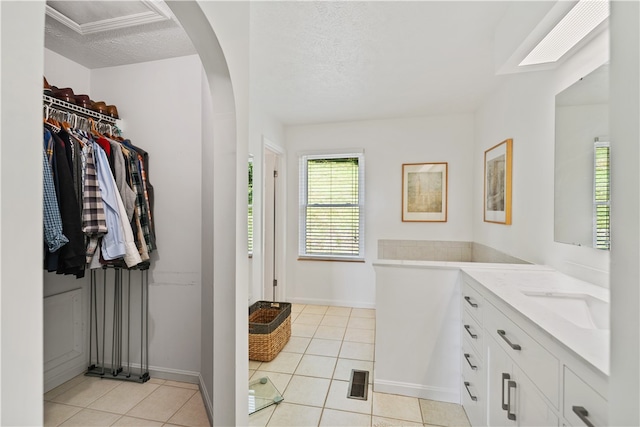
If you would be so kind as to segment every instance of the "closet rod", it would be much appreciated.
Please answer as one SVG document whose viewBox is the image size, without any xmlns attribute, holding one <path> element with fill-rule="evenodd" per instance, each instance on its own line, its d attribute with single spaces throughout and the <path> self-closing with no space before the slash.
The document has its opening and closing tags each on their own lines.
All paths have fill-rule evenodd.
<svg viewBox="0 0 640 427">
<path fill-rule="evenodd" d="M 65 110 L 81 114 L 85 116 L 94 118 L 102 122 L 106 122 L 112 124 L 117 124 L 117 119 L 76 105 L 61 100 L 47 95 L 43 95 L 43 102 L 49 104 L 49 106 L 54 106 L 59 107 Z"/>
</svg>

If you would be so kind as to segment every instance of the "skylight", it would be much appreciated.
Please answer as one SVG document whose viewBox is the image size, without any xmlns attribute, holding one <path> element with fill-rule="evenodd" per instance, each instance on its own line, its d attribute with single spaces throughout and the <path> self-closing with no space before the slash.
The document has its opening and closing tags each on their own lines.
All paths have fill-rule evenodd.
<svg viewBox="0 0 640 427">
<path fill-rule="evenodd" d="M 564 17 L 527 56 L 518 66 L 522 66 L 556 62 L 580 41 L 590 33 L 609 16 L 609 0 L 580 0 Z"/>
</svg>

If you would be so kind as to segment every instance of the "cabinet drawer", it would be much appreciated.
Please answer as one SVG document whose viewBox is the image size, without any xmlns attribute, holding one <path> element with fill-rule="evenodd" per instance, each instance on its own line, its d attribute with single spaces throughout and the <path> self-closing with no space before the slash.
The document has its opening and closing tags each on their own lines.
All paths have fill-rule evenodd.
<svg viewBox="0 0 640 427">
<path fill-rule="evenodd" d="M 461 390 L 463 406 L 471 426 L 479 426 L 486 425 L 486 417 L 485 413 L 486 401 L 486 390 L 483 389 L 483 385 L 475 381 L 475 377 L 469 377 L 463 373 L 462 378 Z"/>
<path fill-rule="evenodd" d="M 470 340 L 462 340 L 462 370 L 468 369 L 472 373 L 476 373 L 483 372 L 484 362 L 481 356 L 471 344 Z"/>
<path fill-rule="evenodd" d="M 481 327 L 483 323 L 483 310 L 485 303 L 484 299 L 479 292 L 474 289 L 467 281 L 463 281 L 462 292 L 462 304 L 464 308 L 468 310 L 471 315 L 475 318 Z"/>
<path fill-rule="evenodd" d="M 475 351 L 479 354 L 481 354 L 484 331 L 474 318 L 470 315 L 466 309 L 462 312 L 462 330 L 461 332 L 464 338 L 468 340 L 472 344 Z"/>
<path fill-rule="evenodd" d="M 576 411 L 583 414 L 589 422 L 595 426 L 608 426 L 608 404 L 606 400 L 571 370 L 566 367 L 564 369 L 564 404 L 563 413 L 566 420 L 573 426 L 583 426 L 587 425 L 579 416 Z M 586 414 L 578 408 L 583 408 L 588 412 Z"/>
<path fill-rule="evenodd" d="M 548 351 L 496 308 L 485 310 L 485 323 L 486 333 L 494 337 L 496 341 L 556 408 L 559 408 L 560 365 L 558 360 Z"/>
</svg>

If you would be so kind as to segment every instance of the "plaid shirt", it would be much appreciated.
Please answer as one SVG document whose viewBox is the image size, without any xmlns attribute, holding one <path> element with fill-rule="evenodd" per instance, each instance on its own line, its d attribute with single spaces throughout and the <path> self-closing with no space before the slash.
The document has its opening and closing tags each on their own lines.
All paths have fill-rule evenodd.
<svg viewBox="0 0 640 427">
<path fill-rule="evenodd" d="M 92 144 L 84 144 L 83 151 L 85 155 L 86 163 L 84 174 L 84 183 L 82 221 L 82 230 L 90 239 L 87 248 L 87 261 L 89 263 L 95 252 L 100 236 L 107 232 L 106 216 L 96 169 L 93 148 Z"/>
<path fill-rule="evenodd" d="M 44 238 L 49 251 L 53 253 L 69 242 L 68 238 L 63 234 L 63 227 L 52 174 L 52 170 L 47 157 L 46 151 L 43 149 L 43 216 Z"/>
<path fill-rule="evenodd" d="M 125 162 L 128 160 L 131 179 L 131 187 L 136 194 L 135 212 L 139 219 L 140 225 L 144 239 L 142 243 L 146 244 L 149 255 L 155 248 L 155 244 L 151 239 L 151 234 L 149 224 L 148 210 L 144 193 L 144 189 L 141 175 L 139 172 L 137 153 L 123 146 L 123 154 L 125 157 Z"/>
</svg>

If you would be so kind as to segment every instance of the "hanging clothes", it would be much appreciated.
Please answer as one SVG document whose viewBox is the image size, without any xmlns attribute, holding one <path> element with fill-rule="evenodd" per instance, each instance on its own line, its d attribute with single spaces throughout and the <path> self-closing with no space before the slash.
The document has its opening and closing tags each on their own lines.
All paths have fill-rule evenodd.
<svg viewBox="0 0 640 427">
<path fill-rule="evenodd" d="M 63 226 L 56 194 L 52 171 L 45 150 L 43 150 L 43 206 L 44 238 L 49 252 L 54 252 L 58 250 L 64 245 L 70 241 L 63 233 Z"/>
<path fill-rule="evenodd" d="M 134 191 L 127 185 L 127 174 L 124 156 L 122 152 L 121 146 L 118 142 L 110 140 L 112 156 L 114 163 L 114 176 L 118 190 L 121 196 L 127 215 L 128 220 L 130 223 L 133 219 L 133 214 L 135 209 L 136 195 Z"/>
<path fill-rule="evenodd" d="M 153 228 L 151 204 L 153 199 L 153 189 L 147 181 L 148 154 L 128 141 L 118 141 L 100 134 L 92 125 L 92 133 L 71 128 L 67 122 L 60 125 L 47 115 L 48 122 L 43 131 L 43 224 L 45 239 L 45 269 L 62 274 L 74 274 L 78 277 L 83 277 L 85 268 L 100 268 L 106 265 L 147 268 L 151 252 L 156 249 L 155 232 Z"/>
<path fill-rule="evenodd" d="M 56 134 L 52 134 L 54 145 L 55 172 L 57 175 L 58 199 L 63 227 L 63 234 L 69 239 L 68 243 L 61 247 L 56 272 L 60 274 L 72 274 L 79 278 L 84 277 L 85 253 L 84 236 L 81 230 L 81 221 L 80 212 L 75 190 L 72 169 L 72 165 L 69 164 L 70 153 L 68 135 L 63 129 Z"/>
</svg>

